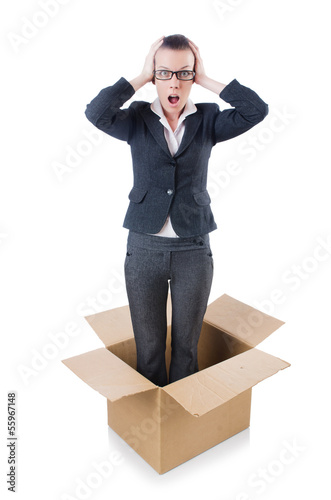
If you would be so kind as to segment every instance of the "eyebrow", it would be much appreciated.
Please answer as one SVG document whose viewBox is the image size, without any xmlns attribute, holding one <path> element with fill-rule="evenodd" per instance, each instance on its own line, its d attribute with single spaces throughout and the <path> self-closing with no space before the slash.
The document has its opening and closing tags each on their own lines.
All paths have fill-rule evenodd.
<svg viewBox="0 0 331 500">
<path fill-rule="evenodd" d="M 163 66 L 159 66 L 159 68 L 167 69 L 167 70 L 171 71 L 170 68 Z M 189 66 L 191 65 L 187 65 L 181 68 L 180 69 L 179 71 L 183 69 L 191 67 Z"/>
</svg>

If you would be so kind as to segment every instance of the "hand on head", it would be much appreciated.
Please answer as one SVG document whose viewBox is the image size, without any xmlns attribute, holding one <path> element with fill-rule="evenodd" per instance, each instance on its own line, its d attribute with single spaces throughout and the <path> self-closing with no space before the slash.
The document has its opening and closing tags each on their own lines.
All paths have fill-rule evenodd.
<svg viewBox="0 0 331 500">
<path fill-rule="evenodd" d="M 203 63 L 200 53 L 199 48 L 190 40 L 189 39 L 189 44 L 193 53 L 195 57 L 195 81 L 198 85 L 206 75 L 206 74 Z"/>
<path fill-rule="evenodd" d="M 165 37 L 163 36 L 162 36 L 154 42 L 151 46 L 148 54 L 146 57 L 142 72 L 148 82 L 153 80 L 153 73 L 154 69 L 155 55 L 157 51 L 161 46 Z"/>
</svg>

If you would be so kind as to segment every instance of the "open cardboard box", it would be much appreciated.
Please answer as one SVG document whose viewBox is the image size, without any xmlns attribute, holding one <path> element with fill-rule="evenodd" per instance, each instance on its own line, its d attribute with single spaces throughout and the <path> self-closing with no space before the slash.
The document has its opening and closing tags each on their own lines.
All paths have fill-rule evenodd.
<svg viewBox="0 0 331 500">
<path fill-rule="evenodd" d="M 254 385 L 290 365 L 284 361 L 254 348 L 258 344 L 284 323 L 227 295 L 223 295 L 208 306 L 204 319 L 198 347 L 199 372 L 164 387 L 158 387 L 136 371 L 136 350 L 128 305 L 92 315 L 85 318 L 106 346 L 62 361 L 85 382 L 107 398 L 108 424 L 121 437 L 160 474 L 164 473 L 248 427 L 250 423 L 251 390 Z M 170 326 L 169 324 L 166 357 L 169 368 L 171 352 Z"/>
</svg>

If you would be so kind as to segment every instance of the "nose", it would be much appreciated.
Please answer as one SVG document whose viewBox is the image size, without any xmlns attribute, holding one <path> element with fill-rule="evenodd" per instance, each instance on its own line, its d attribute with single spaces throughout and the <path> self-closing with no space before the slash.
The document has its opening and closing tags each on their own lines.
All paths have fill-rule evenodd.
<svg viewBox="0 0 331 500">
<path fill-rule="evenodd" d="M 172 76 L 172 77 L 170 81 L 171 86 L 173 86 L 178 87 L 180 82 L 180 80 L 178 79 L 176 74 L 174 73 Z"/>
</svg>

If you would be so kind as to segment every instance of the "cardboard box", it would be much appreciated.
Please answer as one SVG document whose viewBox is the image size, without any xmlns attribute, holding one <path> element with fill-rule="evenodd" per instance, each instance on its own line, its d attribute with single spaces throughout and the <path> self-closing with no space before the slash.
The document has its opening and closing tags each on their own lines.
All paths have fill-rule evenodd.
<svg viewBox="0 0 331 500">
<path fill-rule="evenodd" d="M 258 350 L 254 347 L 284 323 L 227 295 L 223 295 L 207 307 L 198 347 L 199 372 L 161 388 L 155 385 L 136 371 L 136 351 L 128 305 L 89 316 L 85 318 L 103 342 L 106 348 L 101 348 L 64 360 L 63 363 L 85 382 L 107 398 L 108 424 L 120 436 L 160 474 L 164 473 L 248 427 L 250 423 L 251 391 L 254 385 L 290 365 L 284 361 Z M 171 354 L 169 324 L 166 356 L 168 368 Z"/>
</svg>

